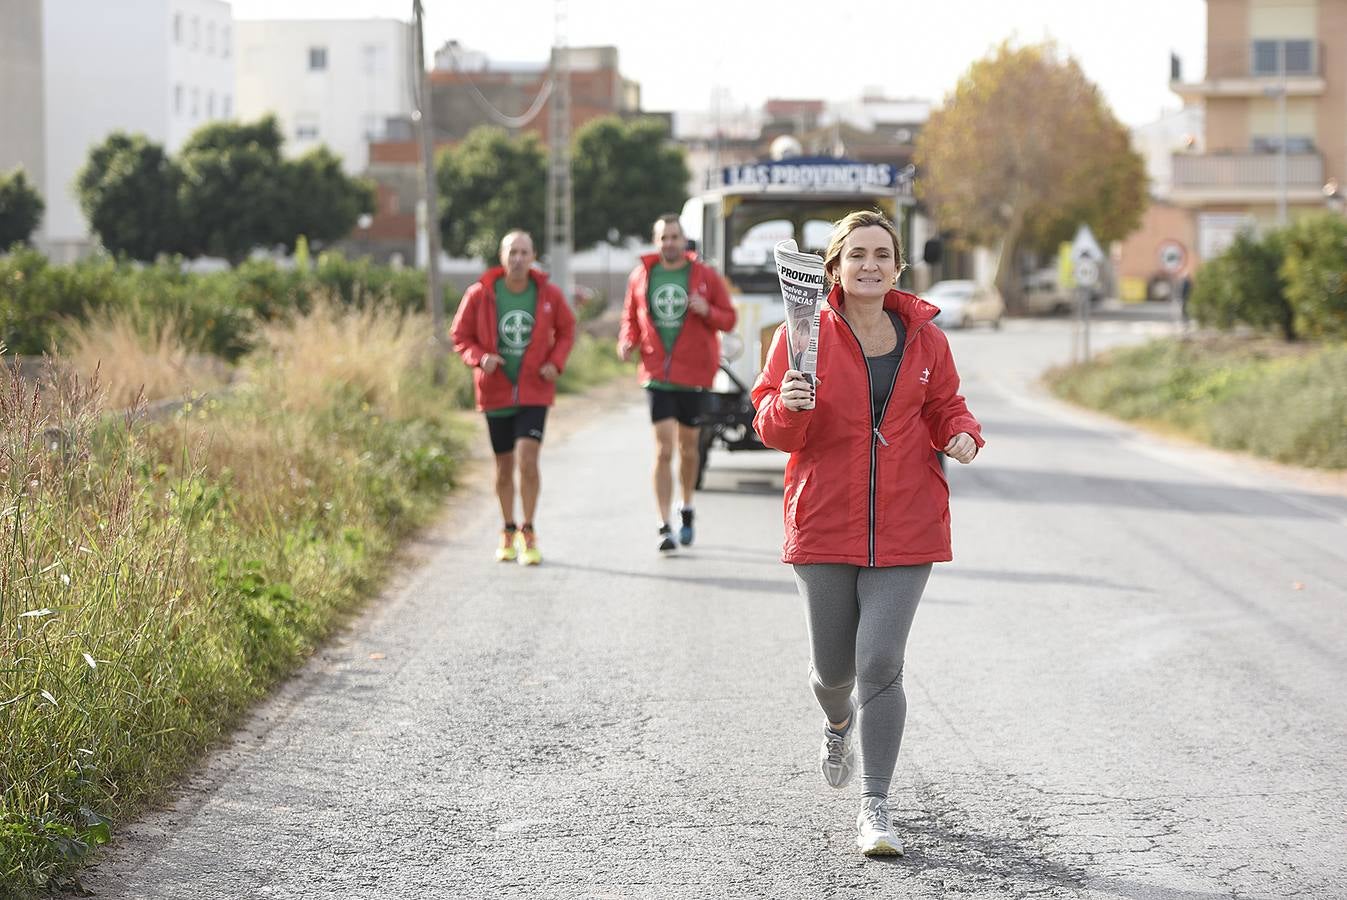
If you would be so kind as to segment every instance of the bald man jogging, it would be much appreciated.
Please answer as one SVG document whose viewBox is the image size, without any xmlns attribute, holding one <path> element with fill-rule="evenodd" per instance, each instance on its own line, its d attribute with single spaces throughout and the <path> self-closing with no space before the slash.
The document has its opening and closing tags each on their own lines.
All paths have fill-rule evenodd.
<svg viewBox="0 0 1347 900">
<path fill-rule="evenodd" d="M 485 414 L 495 460 L 496 489 L 503 520 L 496 560 L 534 566 L 542 562 L 534 522 L 540 487 L 539 457 L 547 413 L 555 398 L 556 384 L 575 340 L 575 318 L 559 288 L 533 266 L 535 255 L 530 234 L 514 229 L 501 240 L 500 265 L 489 270 L 466 291 L 450 327 L 455 349 L 473 372 L 477 408 Z M 522 523 L 516 525 L 516 468 Z"/>
</svg>

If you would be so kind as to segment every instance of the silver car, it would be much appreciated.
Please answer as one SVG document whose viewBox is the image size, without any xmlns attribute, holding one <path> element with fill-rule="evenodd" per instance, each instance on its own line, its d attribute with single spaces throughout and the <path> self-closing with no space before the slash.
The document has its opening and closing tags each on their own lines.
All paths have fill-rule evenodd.
<svg viewBox="0 0 1347 900">
<path fill-rule="evenodd" d="M 926 291 L 921 294 L 922 298 L 939 308 L 940 312 L 934 321 L 943 328 L 962 328 L 983 322 L 999 330 L 1005 311 L 1005 304 L 998 290 L 993 285 L 980 285 L 971 280 L 944 280 L 935 283 Z"/>
</svg>

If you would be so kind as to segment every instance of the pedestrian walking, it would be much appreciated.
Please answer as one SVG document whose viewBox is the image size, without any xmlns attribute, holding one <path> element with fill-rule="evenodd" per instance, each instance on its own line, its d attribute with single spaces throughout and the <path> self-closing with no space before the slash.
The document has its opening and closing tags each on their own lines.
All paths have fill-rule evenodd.
<svg viewBox="0 0 1347 900">
<path fill-rule="evenodd" d="M 966 465 L 983 444 L 979 425 L 959 394 L 959 380 L 946 337 L 931 321 L 938 308 L 893 286 L 904 267 L 900 236 L 891 222 L 878 212 L 859 211 L 837 221 L 825 254 L 825 270 L 832 286 L 820 318 L 816 384 L 789 366 L 784 325 L 776 332 L 766 366 L 752 390 L 756 430 L 766 445 L 790 453 L 785 472 L 783 561 L 792 565 L 805 609 L 811 657 L 811 687 L 826 717 L 819 759 L 824 780 L 836 789 L 848 785 L 856 768 L 856 745 L 861 757 L 861 804 L 857 822 L 857 846 L 866 855 L 902 855 L 887 800 L 907 714 L 902 680 L 906 642 L 933 563 L 951 560 L 948 489 L 933 448 Z"/>
<path fill-rule="evenodd" d="M 450 328 L 455 349 L 473 371 L 476 405 L 485 415 L 495 461 L 495 485 L 503 522 L 496 559 L 535 566 L 542 561 L 534 523 L 540 487 L 539 457 L 548 408 L 555 402 L 556 384 L 575 340 L 575 318 L 561 290 L 533 265 L 535 256 L 531 235 L 520 229 L 505 234 L 500 247 L 500 266 L 491 268 L 465 292 Z M 516 467 L 522 522 L 516 525 Z"/>
<path fill-rule="evenodd" d="M 677 214 L 662 215 L 653 225 L 653 238 L 659 252 L 643 256 L 628 278 L 617 353 L 625 361 L 635 349 L 640 353 L 640 382 L 647 392 L 656 448 L 653 483 L 658 512 L 659 552 L 675 551 L 677 544 L 690 545 L 694 539 L 694 498 L 700 455 L 700 421 L 705 390 L 711 387 L 720 363 L 719 332 L 732 330 L 737 319 L 725 282 L 718 272 L 699 261 L 687 248 L 687 241 Z M 676 545 L 670 519 L 673 490 L 673 457 L 677 447 L 681 493 L 680 524 Z"/>
</svg>

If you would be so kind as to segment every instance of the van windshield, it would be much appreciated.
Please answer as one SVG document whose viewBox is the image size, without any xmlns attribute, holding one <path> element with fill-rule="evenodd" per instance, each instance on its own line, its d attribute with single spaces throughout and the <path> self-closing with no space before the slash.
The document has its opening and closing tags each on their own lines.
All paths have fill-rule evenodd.
<svg viewBox="0 0 1347 900">
<path fill-rule="evenodd" d="M 774 245 L 781 240 L 795 239 L 801 251 L 823 255 L 835 221 L 865 204 L 854 201 L 832 201 L 765 197 L 742 200 L 733 210 L 726 222 L 726 276 L 739 291 L 750 293 L 770 293 L 780 291 L 773 255 Z"/>
</svg>

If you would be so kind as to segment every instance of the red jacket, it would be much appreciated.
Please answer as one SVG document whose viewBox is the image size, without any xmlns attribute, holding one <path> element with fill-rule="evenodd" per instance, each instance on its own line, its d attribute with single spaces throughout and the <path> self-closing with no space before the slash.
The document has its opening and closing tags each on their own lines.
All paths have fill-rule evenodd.
<svg viewBox="0 0 1347 900">
<path fill-rule="evenodd" d="M 737 318 L 725 282 L 715 270 L 697 261 L 694 254 L 688 253 L 690 268 L 688 279 L 688 295 L 702 295 L 710 305 L 706 316 L 697 315 L 689 309 L 671 352 L 667 356 L 650 311 L 647 294 L 651 270 L 660 260 L 659 254 L 642 255 L 641 262 L 629 276 L 619 337 L 619 347 L 630 346 L 640 348 L 640 381 L 658 380 L 689 387 L 710 388 L 719 368 L 720 352 L 718 332 L 732 330 Z"/>
<path fill-rule="evenodd" d="M 764 444 L 791 453 L 786 469 L 784 496 L 785 534 L 783 561 L 789 563 L 842 563 L 863 566 L 909 565 L 951 560 L 948 488 L 933 449 L 943 449 L 955 434 L 966 431 L 982 447 L 980 427 L 958 392 L 959 380 L 945 335 L 930 321 L 939 310 L 914 295 L 891 289 L 883 305 L 899 314 L 907 330 L 904 355 L 878 429 L 873 427 L 868 369 L 859 340 L 839 312 L 842 293 L 835 286 L 820 317 L 816 408 L 792 413 L 781 403 L 779 388 L 789 364 L 783 326 L 776 331 L 767 362 L 752 391 L 756 429 Z"/>
<path fill-rule="evenodd" d="M 480 366 L 481 358 L 488 353 L 498 353 L 498 328 L 495 284 L 505 276 L 504 267 L 493 267 L 466 290 L 450 327 L 455 350 L 473 370 L 477 409 L 487 411 L 519 405 L 550 406 L 555 400 L 556 384 L 542 379 L 540 369 L 549 362 L 562 372 L 575 339 L 575 317 L 559 288 L 548 281 L 543 272 L 532 268 L 529 274 L 537 288 L 534 329 L 521 363 L 517 384 L 512 383 L 501 365 L 488 375 Z"/>
</svg>

